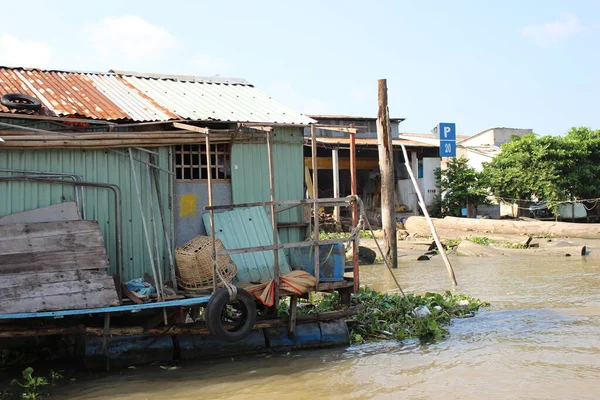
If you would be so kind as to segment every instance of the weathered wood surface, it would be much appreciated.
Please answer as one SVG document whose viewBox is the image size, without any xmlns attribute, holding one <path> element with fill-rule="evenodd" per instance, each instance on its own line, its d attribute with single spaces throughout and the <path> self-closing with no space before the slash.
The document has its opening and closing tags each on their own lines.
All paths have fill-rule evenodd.
<svg viewBox="0 0 600 400">
<path fill-rule="evenodd" d="M 76 202 L 66 202 L 36 209 L 20 212 L 0 217 L 0 225 L 17 224 L 25 224 L 41 222 L 78 220 L 80 219 L 79 212 Z"/>
<path fill-rule="evenodd" d="M 396 221 L 395 201 L 396 197 L 395 192 L 395 187 L 396 183 L 395 176 L 394 154 L 393 149 L 389 115 L 387 88 L 387 84 L 385 78 L 378 80 L 378 107 L 377 130 L 377 136 L 379 160 L 379 165 L 381 176 L 381 210 L 382 226 L 384 234 L 384 256 L 388 263 L 394 268 L 398 268 L 397 238 Z"/>
<path fill-rule="evenodd" d="M 109 266 L 102 236 L 97 222 L 92 221 L 49 222 L 0 226 L 0 313 L 17 313 L 103 307 L 120 304 L 114 281 L 105 271 L 98 271 Z"/>
</svg>

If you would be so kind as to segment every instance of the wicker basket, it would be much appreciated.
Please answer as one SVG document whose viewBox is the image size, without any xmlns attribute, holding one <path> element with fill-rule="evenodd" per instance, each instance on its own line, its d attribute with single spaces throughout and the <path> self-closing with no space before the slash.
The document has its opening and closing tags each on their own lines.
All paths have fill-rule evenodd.
<svg viewBox="0 0 600 400">
<path fill-rule="evenodd" d="M 213 289 L 213 267 L 214 263 L 212 255 L 212 241 L 210 237 L 204 236 L 197 236 L 189 242 L 175 249 L 175 256 L 177 267 L 178 283 L 180 287 L 186 290 L 197 291 L 209 289 Z M 218 270 L 223 278 L 228 282 L 231 282 L 237 273 L 237 267 L 228 255 L 218 256 Z M 218 239 L 216 239 L 216 250 L 225 250 L 223 243 Z M 217 276 L 218 287 L 224 287 L 224 282 Z"/>
</svg>

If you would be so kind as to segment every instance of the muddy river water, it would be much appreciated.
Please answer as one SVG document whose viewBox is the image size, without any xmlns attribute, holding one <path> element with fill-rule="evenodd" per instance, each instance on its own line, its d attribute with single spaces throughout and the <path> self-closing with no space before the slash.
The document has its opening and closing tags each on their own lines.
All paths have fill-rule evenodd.
<svg viewBox="0 0 600 400">
<path fill-rule="evenodd" d="M 454 258 L 453 262 L 459 285 L 457 290 L 490 302 L 492 306 L 473 318 L 454 321 L 447 338 L 437 343 L 423 345 L 416 342 L 394 343 L 390 342 L 323 350 L 299 351 L 288 354 L 263 355 L 186 364 L 175 370 L 165 370 L 157 366 L 142 367 L 80 380 L 63 388 L 52 398 L 85 399 L 359 399 L 367 398 L 396 399 L 600 399 L 600 259 L 587 260 L 580 258 Z M 439 259 L 426 262 L 414 262 L 409 268 L 406 263 L 396 272 L 407 292 L 444 291 L 451 288 L 445 270 Z M 362 282 L 380 290 L 393 291 L 393 281 L 382 265 L 362 267 Z"/>
</svg>

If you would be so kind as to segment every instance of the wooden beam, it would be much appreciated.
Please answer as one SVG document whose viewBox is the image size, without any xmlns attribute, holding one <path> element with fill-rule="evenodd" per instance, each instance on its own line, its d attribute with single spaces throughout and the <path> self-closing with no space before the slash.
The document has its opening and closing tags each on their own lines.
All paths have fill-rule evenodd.
<svg viewBox="0 0 600 400">
<path fill-rule="evenodd" d="M 307 189 L 309 199 L 313 199 L 313 187 L 312 178 L 310 172 L 310 168 L 307 166 L 305 166 L 305 181 Z"/>
<path fill-rule="evenodd" d="M 338 149 L 332 149 L 333 178 L 333 197 L 337 198 L 340 196 L 339 179 L 339 159 L 338 155 L 339 151 Z M 334 218 L 339 227 L 340 222 L 341 224 L 340 217 L 340 210 L 341 210 L 339 206 L 335 206 L 334 211 Z"/>
<path fill-rule="evenodd" d="M 350 162 L 351 184 L 351 192 L 352 196 L 357 196 L 357 178 L 355 134 L 350 132 Z M 359 271 L 358 248 L 357 242 L 353 240 L 352 249 L 353 277 L 354 279 L 354 293 L 358 293 L 360 288 L 359 279 Z M 358 224 L 359 214 L 358 206 L 357 202 L 354 202 L 352 207 L 352 226 L 355 230 Z"/>
<path fill-rule="evenodd" d="M 313 203 L 313 218 L 314 240 L 317 241 L 314 245 L 314 273 L 318 287 L 320 275 L 320 268 L 319 245 L 318 241 L 319 239 L 319 208 L 318 203 Z M 319 190 L 318 181 L 318 162 L 316 142 L 316 129 L 314 125 L 311 125 L 311 147 L 313 188 L 313 199 L 319 199 L 318 188 Z"/>
<path fill-rule="evenodd" d="M 172 123 L 173 127 L 180 129 L 192 131 L 204 134 L 209 134 L 210 130 L 208 128 L 195 126 L 193 125 L 175 122 Z"/>
<path fill-rule="evenodd" d="M 271 143 L 271 138 L 272 132 L 267 130 L 267 156 L 269 172 L 269 183 L 271 207 L 270 205 L 271 216 L 273 244 L 278 246 L 278 239 L 277 222 L 275 200 L 276 202 L 275 193 L 275 176 L 273 156 L 273 151 Z M 279 250 L 275 249 L 273 254 L 274 256 L 274 311 L 277 313 L 279 305 L 279 299 L 280 283 L 279 279 L 280 275 L 279 256 Z"/>
</svg>

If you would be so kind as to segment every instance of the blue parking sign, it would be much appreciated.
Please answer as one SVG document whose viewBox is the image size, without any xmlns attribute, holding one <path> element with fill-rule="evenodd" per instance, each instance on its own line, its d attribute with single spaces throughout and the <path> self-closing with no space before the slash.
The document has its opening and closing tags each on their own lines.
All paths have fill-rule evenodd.
<svg viewBox="0 0 600 400">
<path fill-rule="evenodd" d="M 439 139 L 442 141 L 456 141 L 456 127 L 455 123 L 439 123 L 438 127 L 438 131 Z"/>
<path fill-rule="evenodd" d="M 454 140 L 440 140 L 440 157 L 456 157 L 456 141 Z"/>
</svg>

